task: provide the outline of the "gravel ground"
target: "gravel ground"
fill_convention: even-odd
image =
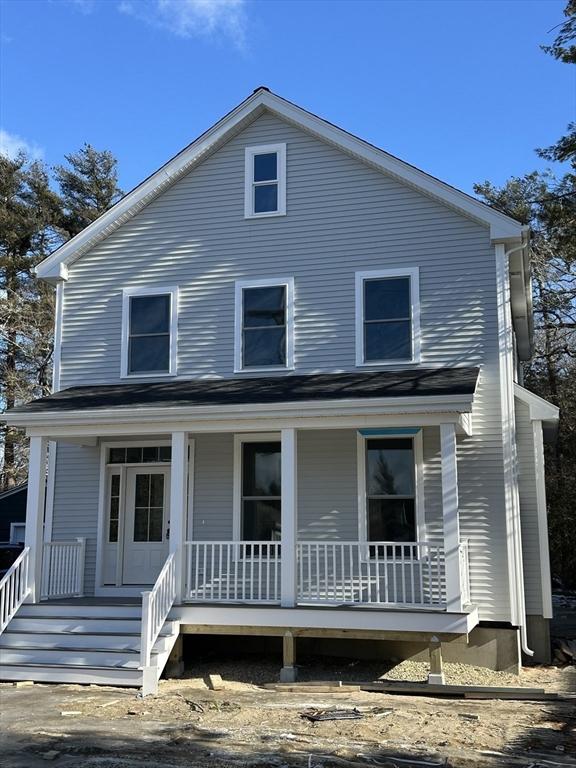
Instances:
[[[576,712],[573,701],[480,701],[401,696],[341,689],[334,693],[291,693],[266,690],[238,681],[213,664],[209,671],[223,674],[226,689],[212,692],[201,678],[161,681],[158,697],[139,698],[134,690],[94,686],[66,685],[39,685],[20,687],[0,683],[0,767],[5,768],[44,768],[48,763],[58,768],[370,768],[554,768],[576,768]],[[576,669],[535,668],[523,671],[520,679],[524,685],[539,685],[550,690],[576,691]],[[362,719],[313,723],[300,717],[306,709],[353,708],[362,713]],[[254,663],[251,676],[259,676]]]
[[[426,662],[404,661],[399,663],[364,661],[342,658],[304,656],[298,658],[298,678],[299,682],[318,681],[367,682],[379,679],[385,679],[412,682],[426,682],[430,665]],[[184,676],[201,682],[209,673],[217,673],[232,684],[259,685],[278,682],[279,676],[278,656],[259,656],[239,655],[235,658],[215,656],[196,659],[192,668]],[[551,675],[546,673],[541,675],[543,682],[537,682],[540,667],[525,668],[519,676],[464,664],[447,662],[443,664],[446,683],[467,685],[541,687],[549,684]]]

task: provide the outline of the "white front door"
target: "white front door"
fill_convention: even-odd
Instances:
[[[123,553],[122,584],[127,585],[153,585],[168,555],[169,517],[170,468],[156,467],[127,467],[126,474],[126,499]]]

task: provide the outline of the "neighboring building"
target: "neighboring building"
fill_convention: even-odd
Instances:
[[[55,393],[5,414],[9,424],[26,428],[31,441],[27,528],[28,604],[19,607],[22,591],[7,614],[15,614],[0,640],[2,678],[119,683],[152,689],[180,632],[260,631],[285,637],[285,679],[293,675],[292,635],[394,639],[398,656],[439,636],[451,657],[501,668],[517,667],[521,650],[544,657],[551,607],[542,440],[558,419],[558,409],[521,388],[520,361],[530,359],[533,336],[528,229],[514,220],[260,87],[235,109],[93,223],[40,264],[37,276],[56,285]],[[44,466],[50,453],[44,530]]]
[[[26,512],[27,486],[25,482],[21,484],[0,493],[0,543],[20,544],[24,544]]]

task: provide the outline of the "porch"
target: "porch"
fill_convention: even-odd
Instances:
[[[420,542],[342,542],[297,541],[295,551],[283,560],[280,543],[266,541],[186,541],[183,546],[184,571],[179,604],[235,604],[282,605],[282,573],[285,560],[289,560],[288,569],[295,560],[296,580],[294,606],[402,608],[445,611],[447,607],[446,588],[446,559],[444,546]],[[59,600],[67,598],[84,598],[85,539],[71,541],[46,542],[43,546],[43,566],[41,600]],[[468,542],[463,540],[458,547],[458,558],[462,611],[470,605]]]

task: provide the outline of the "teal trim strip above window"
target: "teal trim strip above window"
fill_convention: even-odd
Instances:
[[[412,436],[418,434],[422,428],[419,427],[408,427],[404,428],[377,428],[359,429],[358,433],[365,437],[402,435],[403,436],[407,435]]]

